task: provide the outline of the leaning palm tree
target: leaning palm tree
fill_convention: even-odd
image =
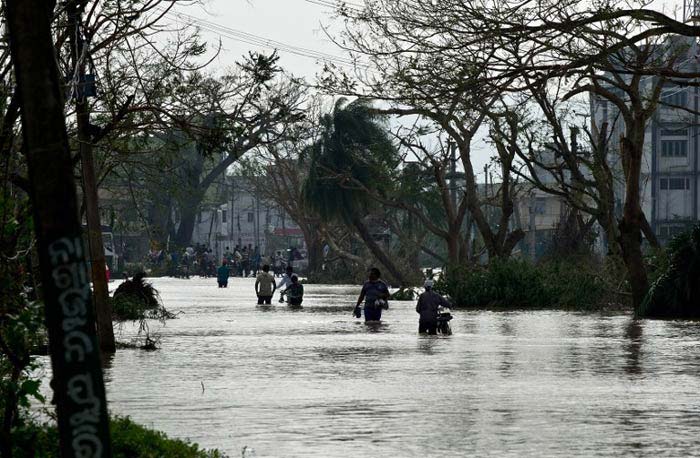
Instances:
[[[310,170],[304,186],[303,194],[306,202],[324,218],[337,220],[353,227],[364,242],[378,260],[400,284],[406,284],[404,275],[374,239],[364,220],[370,208],[377,201],[370,199],[370,193],[383,194],[391,184],[389,177],[399,162],[397,150],[388,135],[381,116],[373,112],[367,101],[357,100],[349,104],[346,99],[339,99],[332,112],[321,117],[321,137],[309,148]]]

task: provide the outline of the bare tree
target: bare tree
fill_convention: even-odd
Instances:
[[[456,24],[431,16],[431,2],[411,2],[379,1],[368,2],[363,10],[341,7],[338,12],[348,22],[345,32],[337,41],[357,57],[358,63],[354,75],[349,75],[338,68],[328,68],[320,82],[328,91],[370,98],[381,102],[376,111],[405,118],[418,117],[428,120],[455,145],[460,167],[463,171],[464,187],[459,190],[459,199],[456,204],[450,201],[445,183],[445,157],[438,160],[434,154],[429,154],[436,181],[442,190],[448,230],[431,225],[431,231],[446,239],[451,262],[463,262],[467,257],[467,238],[461,232],[467,212],[481,235],[490,258],[508,257],[523,233],[509,224],[514,209],[507,171],[501,191],[500,209],[503,220],[493,225],[486,214],[473,163],[473,146],[485,121],[499,99],[502,83],[493,84],[488,77],[488,64],[498,51],[494,42],[485,41],[469,46],[463,46],[450,37],[449,29]],[[412,147],[422,150],[423,157],[427,157],[423,146],[413,143]]]
[[[172,106],[170,113],[179,123],[194,149],[188,161],[183,161],[181,172],[189,193],[180,203],[180,221],[175,240],[181,246],[189,244],[200,204],[208,188],[233,164],[245,154],[262,147],[273,145],[285,139],[294,123],[304,117],[302,106],[305,96],[305,90],[300,81],[290,76],[282,74],[275,55],[252,54],[239,64],[238,68],[220,78],[194,74],[188,79],[174,85],[170,96],[166,98],[166,103]]]
[[[623,211],[617,228],[620,251],[627,267],[635,304],[639,304],[648,287],[641,247],[644,233],[653,244],[655,239],[640,205],[640,180],[642,167],[644,131],[655,110],[664,83],[672,79],[688,82],[699,75],[690,67],[682,65],[683,51],[678,48],[676,40],[669,40],[669,33],[691,37],[700,35],[700,27],[684,23],[662,13],[648,8],[645,2],[633,4],[611,1],[591,3],[580,0],[569,2],[527,0],[523,2],[509,1],[474,2],[457,0],[401,2],[397,0],[368,1],[362,10],[344,8],[338,13],[350,19],[352,24],[364,24],[366,28],[346,33],[346,47],[375,58],[414,62],[421,51],[435,62],[435,79],[443,83],[428,94],[440,94],[440,88],[450,88],[438,74],[451,75],[454,68],[470,69],[471,79],[462,76],[461,83],[474,87],[494,87],[505,93],[519,94],[562,81],[566,84],[565,99],[581,94],[593,94],[604,99],[619,111],[621,122],[615,131],[614,144],[619,145],[624,191]],[[379,48],[371,43],[375,35],[382,37],[400,37],[400,41],[384,38]],[[407,65],[401,75],[414,75],[414,69]],[[489,92],[480,90],[483,99],[489,100]]]

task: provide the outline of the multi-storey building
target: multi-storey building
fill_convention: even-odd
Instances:
[[[645,130],[642,169],[640,181],[641,200],[642,208],[652,228],[662,244],[700,219],[700,203],[698,199],[700,186],[700,118],[697,113],[700,100],[700,87],[670,82],[664,85],[657,108]],[[612,151],[620,148],[616,142],[625,127],[616,107],[603,99],[593,97],[591,103],[593,119],[600,127],[606,120],[611,129]],[[699,48],[695,40],[675,37],[664,45],[668,49],[686,49],[682,62],[683,70],[697,72],[700,68]],[[611,159],[613,169],[618,176],[616,187],[617,212],[621,213],[624,196],[624,184],[620,156],[612,154]],[[644,81],[649,91],[658,80],[653,76],[645,76]]]

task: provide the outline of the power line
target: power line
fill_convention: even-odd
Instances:
[[[270,48],[304,57],[328,61],[341,65],[350,66],[368,67],[366,65],[358,63],[350,58],[346,58],[334,55],[308,48],[293,45],[242,31],[183,13],[179,12],[169,11],[166,14],[189,22],[195,24],[201,28],[225,38],[264,48]]]
[[[365,6],[357,4],[351,2],[347,2],[339,0],[304,0],[305,2],[321,6],[328,7],[332,9],[336,9],[342,6],[346,7],[347,9],[352,10],[357,12],[361,11]]]

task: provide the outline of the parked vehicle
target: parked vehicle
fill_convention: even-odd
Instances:
[[[451,335],[452,333],[451,328],[449,322],[453,319],[450,309],[446,307],[440,306],[438,309],[438,313],[437,322],[438,320],[437,331],[444,335]]]

